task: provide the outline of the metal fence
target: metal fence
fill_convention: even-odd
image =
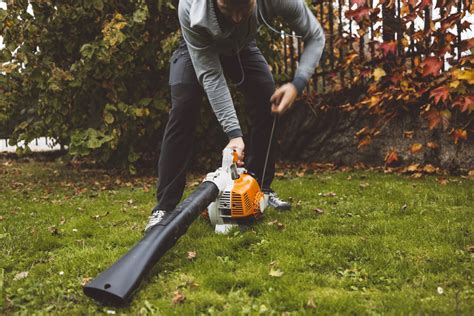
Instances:
[[[315,91],[319,93],[332,92],[352,86],[355,77],[360,75],[347,66],[347,59],[357,55],[359,62],[369,69],[374,68],[386,59],[379,53],[377,48],[384,42],[393,42],[395,55],[401,57],[403,62],[410,62],[413,67],[415,56],[423,57],[431,54],[429,47],[434,39],[432,35],[420,38],[420,34],[425,34],[433,24],[433,20],[446,15],[445,7],[436,8],[433,2],[424,8],[421,14],[411,21],[409,14],[413,15],[417,1],[408,1],[394,0],[383,3],[372,0],[367,0],[364,5],[370,12],[370,17],[362,22],[357,20],[357,16],[351,16],[352,0],[338,0],[334,1],[318,0],[313,0],[312,5],[317,18],[325,30],[326,38],[326,45],[319,65],[312,79],[311,83],[307,88],[307,92]],[[297,62],[303,50],[302,40],[289,36],[282,36],[281,54],[283,58],[283,65],[277,69],[277,74],[293,76],[297,66]],[[474,16],[468,12],[473,0],[455,0],[450,12],[451,16],[464,14],[463,20],[458,19],[455,25],[455,38],[452,44],[453,50],[448,58],[452,58],[451,62],[459,60],[462,56],[460,43],[463,38],[461,24],[468,19],[473,20]],[[450,66],[447,62],[443,62],[443,71]],[[464,36],[473,36],[471,32]]]

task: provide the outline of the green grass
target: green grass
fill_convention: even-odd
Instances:
[[[294,211],[282,213],[269,208],[262,220],[246,231],[235,231],[226,236],[214,234],[209,224],[202,217],[195,221],[187,233],[160,261],[146,280],[130,305],[124,308],[114,308],[100,305],[83,295],[81,284],[107,268],[141,238],[146,218],[154,204],[154,177],[127,178],[97,170],[76,169],[53,163],[32,163],[10,162],[3,160],[0,164],[0,294],[0,310],[4,314],[19,313],[87,314],[110,311],[135,314],[284,314],[461,314],[470,315],[474,314],[473,254],[467,250],[474,242],[474,182],[463,178],[449,178],[446,185],[439,184],[435,175],[414,179],[407,176],[366,171],[316,173],[302,177],[290,176],[275,181],[274,187],[282,197],[293,199]],[[178,304],[172,303],[176,290],[185,295],[185,302]],[[194,251],[198,254],[194,260],[188,260],[187,251]],[[283,272],[282,276],[270,276],[271,271]],[[323,214],[315,213],[316,208],[323,209]],[[20,272],[29,272],[23,279]]]

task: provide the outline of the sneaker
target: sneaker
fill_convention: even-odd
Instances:
[[[154,210],[150,216],[149,217],[148,223],[145,228],[145,233],[147,232],[153,227],[158,224],[162,221],[166,214],[166,212],[165,210],[161,210],[157,209],[159,210]]]
[[[269,196],[268,203],[268,204],[278,210],[291,210],[291,203],[286,201],[284,201],[278,197],[277,193],[273,191],[269,192],[268,193],[268,198]]]

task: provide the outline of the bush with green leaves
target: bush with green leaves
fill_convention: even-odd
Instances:
[[[47,0],[31,2],[32,12],[28,9],[29,1],[12,1],[5,10],[0,10],[0,30],[6,46],[0,51],[2,95],[0,99],[0,125],[10,127],[10,141],[13,145],[22,140],[28,142],[39,136],[53,137],[59,144],[68,146],[71,156],[92,156],[103,162],[132,166],[140,153],[157,144],[168,110],[168,61],[172,51],[179,39],[178,24],[175,7],[171,1],[119,1],[87,0],[79,1]]]

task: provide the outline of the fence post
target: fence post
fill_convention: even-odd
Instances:
[[[424,9],[424,19],[425,17],[424,29],[425,35],[427,34],[430,29],[431,19],[431,5],[427,5]],[[430,36],[426,36],[424,52],[425,53],[425,57],[429,55],[429,51],[431,42],[431,34]]]
[[[345,86],[345,82],[344,77],[345,74],[341,66],[343,64],[344,52],[342,43],[343,39],[343,30],[342,11],[342,7],[344,4],[344,0],[340,0],[338,1],[339,5],[338,11],[339,19],[339,23],[338,27],[340,44],[339,47],[339,61],[341,69],[340,73],[341,83],[342,88],[346,87]]]
[[[382,9],[383,31],[383,41],[386,42],[391,41],[395,39],[395,34],[394,29],[396,24],[395,15],[395,9],[394,4],[390,5],[390,6],[386,4],[386,2],[385,1],[382,5]]]
[[[326,49],[324,48],[321,59],[321,65],[322,73],[321,77],[322,83],[322,93],[326,92],[325,91],[325,84],[326,86],[325,77],[325,65],[326,53]],[[323,1],[321,1],[320,4],[320,21],[323,28],[324,31],[324,8]]]
[[[457,42],[458,54],[457,59],[460,60],[461,58],[461,19],[458,19],[457,24]],[[463,1],[464,0],[458,0],[457,6],[458,12],[459,13],[462,11]],[[465,6],[466,8],[466,5]]]

